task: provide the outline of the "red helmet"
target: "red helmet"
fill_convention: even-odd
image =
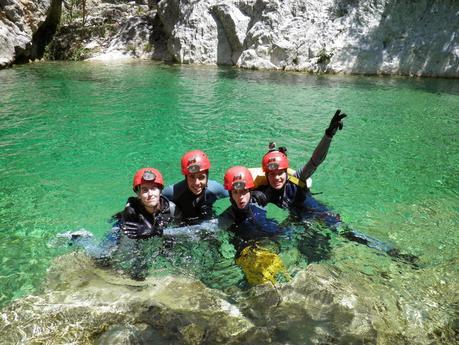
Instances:
[[[158,185],[161,189],[164,187],[164,183],[163,178],[161,174],[157,169],[151,168],[142,168],[135,173],[133,180],[133,188],[134,192],[136,192],[138,187],[143,183],[149,182],[153,182]]]
[[[211,166],[207,155],[203,151],[197,150],[186,152],[181,159],[181,168],[183,176],[188,174],[200,172],[208,170]]]
[[[277,151],[270,151],[263,156],[262,163],[262,168],[265,173],[267,173],[271,171],[274,171],[288,169],[289,165],[289,162],[287,157],[283,152]]]
[[[227,170],[224,176],[224,188],[229,191],[234,190],[250,189],[255,187],[254,181],[252,176],[250,172],[246,167],[240,166],[236,166]]]

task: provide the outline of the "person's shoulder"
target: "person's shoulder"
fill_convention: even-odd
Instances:
[[[132,196],[128,198],[126,202],[125,207],[130,207],[128,206],[135,207],[139,204],[139,199],[136,197]]]
[[[256,191],[262,192],[266,194],[271,190],[271,187],[268,185],[270,184],[262,184],[264,185],[259,185],[259,186],[255,188],[255,192]]]
[[[228,191],[225,190],[222,184],[214,180],[209,180],[207,186],[206,190],[208,194],[209,193],[214,194],[219,197],[227,197],[228,195]]]
[[[173,201],[183,193],[186,189],[185,179],[174,184],[170,185],[169,185],[163,189],[162,194],[164,196],[170,201]]]
[[[224,186],[220,183],[214,180],[210,180],[209,178],[208,183],[208,187],[224,188],[222,187]]]
[[[234,219],[235,217],[234,212],[231,206],[230,206],[221,213],[218,217],[218,223],[220,228],[225,229],[226,229],[234,223]]]
[[[260,205],[256,202],[251,201],[249,204],[249,205],[252,210],[256,210],[261,212],[266,213],[266,209]]]
[[[124,209],[124,213],[128,212],[129,213],[135,212],[138,213],[142,208],[143,207],[141,202],[139,198],[134,196],[132,196],[127,199]]]
[[[165,205],[164,210],[162,210],[162,212],[166,212],[170,214],[170,216],[174,218],[174,219],[178,219],[181,218],[181,212],[180,210],[175,203],[163,195],[161,195],[162,203],[163,204]]]

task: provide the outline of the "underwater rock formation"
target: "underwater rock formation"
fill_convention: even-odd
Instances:
[[[79,254],[72,254],[57,260],[56,266],[50,270],[45,292],[41,295],[31,296],[15,302],[3,311],[0,326],[2,341],[9,344],[30,343],[69,344],[83,344],[87,343],[116,344],[158,343],[161,339],[174,341],[182,344],[199,344],[204,337],[210,343],[226,343],[231,339],[237,339],[247,333],[254,326],[237,308],[225,300],[222,294],[207,288],[199,281],[177,277],[166,277],[140,282],[121,278],[103,270],[94,267],[89,259]],[[112,339],[121,339],[117,343]]]
[[[245,291],[237,289],[225,292],[209,288],[194,278],[164,276],[150,277],[141,282],[128,279],[110,271],[94,267],[90,259],[81,254],[74,253],[56,259],[41,293],[15,301],[0,312],[0,332],[4,343],[103,344],[314,344],[320,343],[335,344],[413,344],[446,343],[454,341],[453,327],[454,317],[431,299],[435,291],[419,290],[419,296],[397,287],[388,278],[383,285],[377,277],[353,272],[345,272],[325,264],[312,264],[297,274],[289,283],[260,285]]]
[[[0,68],[5,67],[15,62],[19,63],[43,57],[45,46],[50,42],[59,23],[61,14],[61,4],[62,0],[26,0],[22,1],[14,0],[0,0]]]

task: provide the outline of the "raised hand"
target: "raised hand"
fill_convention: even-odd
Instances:
[[[330,123],[329,127],[325,131],[328,136],[333,137],[336,133],[338,129],[342,131],[343,125],[343,124],[342,120],[347,116],[345,113],[341,113],[341,110],[338,109],[334,115]]]

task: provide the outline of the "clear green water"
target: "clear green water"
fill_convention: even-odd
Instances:
[[[133,172],[140,167],[150,165],[161,169],[168,184],[180,180],[179,159],[186,150],[200,148],[208,153],[213,164],[211,178],[221,181],[225,169],[235,164],[257,166],[270,140],[287,146],[293,168],[303,164],[319,141],[335,109],[342,108],[348,115],[344,129],[335,137],[327,159],[314,176],[314,191],[324,192],[317,197],[340,213],[344,221],[363,232],[393,243],[403,250],[420,257],[421,265],[442,275],[444,271],[453,272],[457,279],[459,192],[459,84],[456,80],[318,76],[291,73],[261,72],[207,67],[173,66],[144,63],[112,65],[80,63],[39,63],[0,71],[0,305],[5,305],[15,298],[34,292],[40,283],[52,258],[63,253],[64,249],[53,248],[48,245],[56,233],[84,228],[101,237],[110,227],[106,220],[120,209],[131,192],[130,185]],[[197,264],[206,267],[197,274],[211,285],[226,285],[242,275],[231,263],[213,262],[212,247],[210,242],[200,246],[176,245],[177,255],[162,266],[166,270],[177,264],[183,269],[196,270]],[[368,250],[362,246],[345,246],[345,253],[338,252],[329,259],[343,269],[360,269],[368,273],[382,256],[368,255]],[[283,212],[270,207],[271,214],[280,220],[286,216]],[[223,210],[229,203],[218,202],[218,211]],[[231,249],[223,248],[223,254],[231,258]],[[211,267],[218,277],[206,276]],[[283,255],[287,264],[290,257],[287,250]],[[229,277],[226,282],[218,283],[223,275]]]

